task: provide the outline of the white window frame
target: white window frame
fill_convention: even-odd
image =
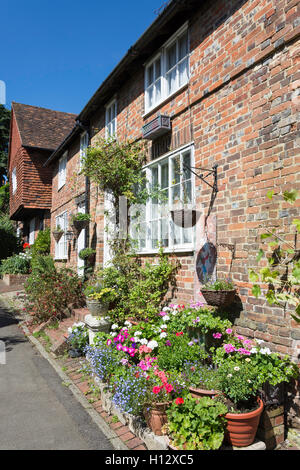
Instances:
[[[117,132],[117,102],[116,98],[114,98],[105,106],[106,110],[105,111],[105,134],[106,138],[112,137],[116,136]]]
[[[29,223],[29,234],[28,241],[30,245],[33,245],[35,241],[35,223],[36,225],[35,217],[31,219]]]
[[[66,151],[63,155],[59,160],[58,171],[58,190],[59,190],[65,185],[66,181],[66,177],[67,161],[68,152]]]
[[[12,171],[12,193],[14,194],[16,192],[17,188],[17,182],[16,167],[14,167]]]
[[[79,161],[79,165],[80,171],[82,168],[82,164],[83,160],[86,156],[88,145],[89,137],[88,139],[88,134],[89,133],[85,132],[81,134],[80,139],[80,150]]]
[[[183,228],[175,226],[170,211],[179,207],[172,204],[171,196],[172,189],[175,185],[172,181],[172,163],[178,155],[180,159],[180,171],[182,174],[182,161],[185,154],[190,153],[190,166],[194,167],[194,144],[188,144],[174,151],[168,153],[162,156],[148,164],[143,169],[146,173],[147,184],[152,185],[151,179],[152,169],[157,166],[158,168],[158,179],[161,184],[161,167],[168,160],[168,202],[166,205],[166,213],[161,214],[157,217],[158,223],[158,239],[161,239],[161,226],[160,221],[167,220],[168,228],[168,246],[164,247],[164,252],[190,252],[195,250],[195,227]],[[139,254],[153,254],[158,253],[159,247],[153,249],[152,242],[151,223],[154,219],[151,218],[151,200],[148,200],[143,210],[145,217],[145,246],[141,249],[140,241],[136,239],[138,245],[137,250]],[[180,232],[181,242],[183,239],[183,231],[188,229],[191,241],[187,243],[174,243],[174,229]],[[195,208],[195,175],[191,172],[189,181],[191,182],[191,207]],[[130,224],[131,237],[135,238],[136,233],[132,233],[134,222]],[[179,186],[183,188],[183,177],[181,173]],[[142,210],[138,208],[138,212]],[[179,190],[182,194],[182,189]]]
[[[164,101],[176,93],[181,89],[186,86],[189,81],[190,71],[190,62],[189,58],[190,54],[190,44],[188,26],[187,21],[162,47],[158,53],[145,64],[144,85],[144,100],[145,114],[146,114],[158,106]],[[157,61],[160,57],[161,76],[157,78],[149,86],[148,81],[148,71],[150,67],[157,63]],[[153,84],[158,82],[160,77],[160,97],[150,105],[149,102],[149,91]],[[170,70],[167,70],[167,52],[172,45],[176,45],[176,62]],[[179,39],[187,33],[187,54],[179,60],[178,56],[179,51],[178,48]],[[176,87],[171,91],[168,90],[168,82],[167,77],[170,73],[171,70],[176,70]],[[185,61],[187,61],[187,73],[186,78],[181,84],[179,81],[179,66]],[[154,88],[157,93],[157,84]]]
[[[66,232],[68,228],[68,213],[69,212],[65,211],[64,212],[55,217],[56,224],[56,228],[59,225],[64,231],[63,235],[62,236],[58,242],[55,242],[55,259],[58,260],[67,260],[68,258],[68,244],[66,236]]]

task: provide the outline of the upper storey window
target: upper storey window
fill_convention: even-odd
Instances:
[[[59,161],[58,176],[58,190],[63,186],[65,185],[66,181],[66,175],[67,157],[67,152],[65,152]]]
[[[14,167],[12,171],[12,189],[13,195],[16,191],[17,187],[17,180],[16,171],[16,167]]]
[[[146,65],[145,74],[145,112],[148,112],[167,98],[178,91],[182,87],[188,83],[189,77],[189,45],[187,24],[183,26],[161,49],[159,53]]]
[[[110,137],[114,137],[116,135],[117,125],[117,102],[115,99],[109,103],[106,107],[106,138]]]

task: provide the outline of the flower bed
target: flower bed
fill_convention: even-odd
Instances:
[[[89,361],[92,373],[96,379],[106,384],[105,394],[110,397],[110,406],[131,417],[145,430],[149,425],[156,436],[168,436],[178,449],[218,449],[222,444],[224,437],[228,435],[227,416],[235,414],[241,418],[243,414],[252,415],[260,404],[258,398],[265,383],[276,384],[289,381],[298,374],[298,368],[287,357],[283,358],[265,348],[257,341],[251,340],[235,334],[229,321],[216,315],[215,311],[200,304],[193,303],[187,307],[172,304],[158,312],[156,320],[134,324],[127,320],[123,324],[113,323],[109,333],[97,333],[93,344],[85,347],[85,353]],[[194,388],[199,388],[213,392],[211,397],[198,398],[191,396],[190,390]],[[206,340],[200,341],[204,335]]]

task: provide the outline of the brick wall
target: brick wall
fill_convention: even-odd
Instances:
[[[219,190],[209,220],[209,229],[200,221],[196,227],[196,251],[187,253],[175,253],[182,265],[177,278],[178,290],[176,294],[177,301],[184,302],[198,296],[200,284],[195,267],[201,244],[206,241],[215,244],[218,255],[215,273],[219,276],[231,276],[239,290],[239,300],[231,313],[236,316],[235,323],[239,332],[248,336],[263,339],[273,350],[297,357],[300,352],[300,330],[289,314],[281,309],[268,306],[264,300],[252,297],[247,269],[254,267],[260,232],[265,226],[276,227],[283,233],[288,232],[292,220],[300,209],[266,199],[267,190],[273,189],[275,193],[293,188],[299,189],[299,90],[300,86],[299,63],[299,1],[256,0],[227,2],[219,0],[212,4],[206,3],[191,17],[189,30],[191,50],[190,59],[190,83],[150,113],[144,115],[144,68],[132,73],[132,79],[121,85],[116,97],[118,104],[117,131],[119,138],[141,139],[141,127],[160,113],[172,116],[172,136],[166,147],[171,150],[194,141],[196,166],[211,168],[217,162]],[[92,185],[90,195],[90,211],[93,215],[93,223],[90,227],[90,238],[96,238],[97,252],[97,263],[101,263],[103,256],[103,198]],[[197,178],[196,184],[197,206],[203,218],[207,213],[212,190]],[[54,175],[52,209],[53,215],[65,204],[72,204],[68,187],[56,195]],[[94,144],[98,135],[104,135],[105,116],[103,107],[95,113],[91,120]],[[149,156],[156,144],[149,143]]]

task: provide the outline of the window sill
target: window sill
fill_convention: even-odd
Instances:
[[[54,258],[54,261],[61,262],[66,262],[69,260],[66,258]]]
[[[183,85],[178,89],[167,97],[163,99],[158,103],[154,106],[146,111],[142,116],[143,119],[145,119],[155,112],[160,108],[165,105],[168,101],[170,101],[175,98],[176,95],[181,93],[184,89],[188,88],[189,84],[189,82],[187,82],[187,83]]]
[[[169,248],[165,248],[163,251],[164,254],[192,254],[195,252],[195,248],[193,247],[188,247],[182,248],[184,247],[180,248],[175,248],[171,249]],[[137,255],[141,256],[145,256],[154,255],[154,256],[159,255],[159,250],[148,250],[146,251],[136,251]]]

